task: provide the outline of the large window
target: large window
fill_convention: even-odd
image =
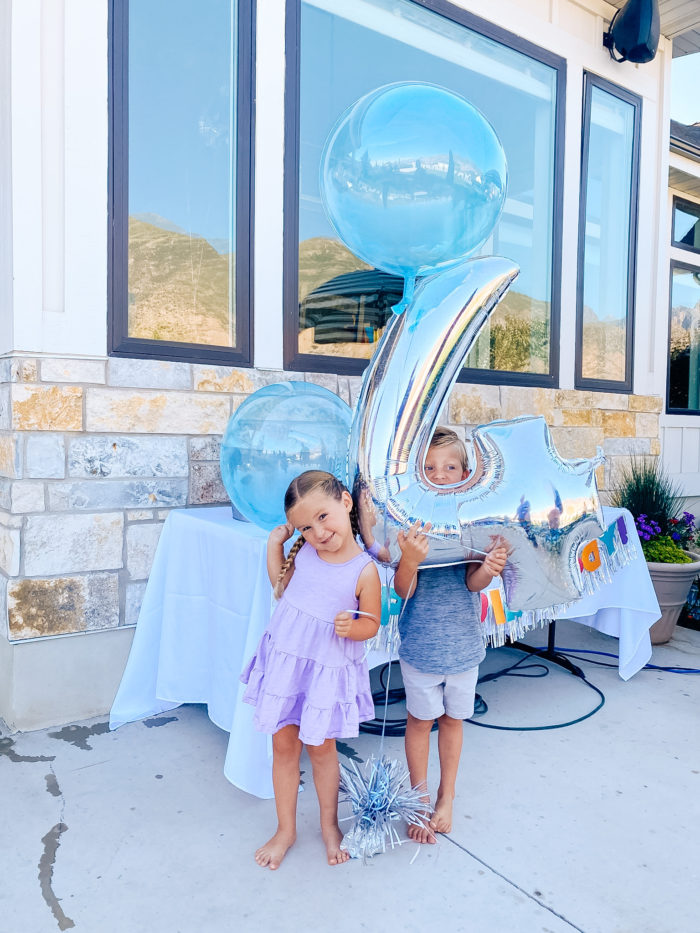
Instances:
[[[500,223],[479,254],[498,254],[517,261],[521,268],[520,276],[494,313],[469,356],[466,376],[470,381],[556,384],[558,329],[560,184],[563,155],[563,109],[565,72],[563,60],[443,2],[399,0],[291,0],[288,4],[288,57],[285,232],[285,364],[287,368],[361,373],[401,292],[401,280],[366,266],[338,240],[324,213],[319,192],[319,161],[324,141],[340,114],[362,95],[382,85],[404,80],[424,81],[449,88],[469,99],[491,122],[505,148],[509,173],[507,199]]]
[[[252,0],[111,0],[110,139],[111,260],[110,265],[110,353],[118,355],[173,359],[250,363],[251,238]]]
[[[700,204],[674,198],[673,209],[672,245],[675,249],[675,256],[680,258],[671,262],[668,381],[667,411],[676,414],[700,414],[700,256]]]
[[[593,75],[586,75],[585,81],[579,240],[576,387],[628,392],[632,391],[632,365],[637,203],[641,99]]]
[[[671,269],[669,359],[667,411],[682,414],[700,414],[700,266],[695,267],[673,261]]]

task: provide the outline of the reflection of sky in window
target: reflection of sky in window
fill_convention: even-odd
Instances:
[[[597,87],[592,87],[591,118],[587,172],[585,244],[584,303],[600,320],[624,320],[627,315],[627,275],[629,256],[629,229],[633,127],[634,111],[632,105],[618,99]]]
[[[686,308],[691,309],[696,308],[700,308],[700,284],[693,278],[693,274],[689,271],[674,269],[672,296],[672,304],[675,309]]]
[[[414,5],[394,0],[347,3],[342,0],[311,0],[302,4],[300,208],[300,239],[335,236],[320,203],[318,184],[319,161],[324,141],[340,114],[360,97],[381,85],[399,81],[423,81],[447,87],[461,94],[485,114],[494,127],[507,154],[509,176],[507,207],[493,238],[485,244],[482,252],[503,254],[522,265],[517,289],[539,299],[548,300],[551,292],[551,229],[553,182],[553,103],[556,75],[553,69]],[[320,7],[336,10],[345,15],[333,15]]]
[[[163,226],[162,220],[189,233],[205,236],[222,252],[229,252],[232,227],[231,183],[234,156],[231,151],[232,83],[231,58],[235,0],[207,0],[202,4],[187,0],[133,0],[129,8],[129,213]]]
[[[700,215],[700,207],[699,205],[697,213],[691,214],[687,208],[676,207],[674,211],[674,239],[678,242],[683,241],[699,221]],[[694,238],[690,237],[688,240],[689,245],[695,245],[694,241],[697,237],[697,232]]]

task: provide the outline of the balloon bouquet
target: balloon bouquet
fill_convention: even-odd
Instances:
[[[321,194],[330,220],[341,240],[360,258],[381,269],[405,277],[404,293],[366,370],[352,419],[332,393],[300,382],[268,387],[252,395],[231,418],[222,446],[222,474],[233,504],[246,516],[268,528],[285,520],[278,512],[263,514],[261,503],[283,501],[270,495],[269,471],[281,488],[303,469],[327,468],[350,486],[358,508],[365,546],[378,542],[383,563],[395,566],[400,556],[396,535],[414,522],[431,523],[429,554],[423,566],[442,566],[482,557],[496,534],[508,543],[510,557],[503,575],[503,599],[482,611],[485,638],[498,645],[555,616],[559,609],[596,586],[630,559],[623,527],[604,530],[594,471],[603,458],[565,460],[557,454],[544,418],[523,418],[480,426],[472,434],[473,469],[467,480],[450,487],[432,485],[421,470],[441,409],[478,334],[520,270],[514,262],[500,257],[466,258],[485,243],[498,221],[506,197],[507,173],[505,155],[492,126],[467,100],[441,87],[413,82],[383,86],[360,99],[342,115],[328,137],[321,159]],[[381,750],[364,771],[343,769],[343,790],[353,809],[354,823],[343,844],[352,855],[370,856],[399,840],[393,825],[400,818],[415,822],[424,806],[402,767],[386,758]],[[580,560],[584,549],[602,535],[610,540],[593,562]],[[285,410],[266,407],[271,389],[284,395]],[[264,496],[251,488],[252,477],[266,475]],[[289,440],[273,440],[277,424],[289,431]],[[313,415],[303,408],[313,390]],[[267,473],[251,464],[263,456]]]

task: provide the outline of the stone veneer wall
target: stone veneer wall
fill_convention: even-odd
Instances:
[[[602,447],[607,462],[597,470],[597,482],[603,501],[621,467],[629,463],[631,457],[656,457],[660,454],[659,417],[663,403],[662,397],[587,391],[521,387],[476,386],[459,384],[454,389],[449,402],[449,422],[471,427],[501,418],[511,419],[527,415],[542,415],[550,427],[554,443],[561,456],[566,458],[593,457],[598,446]]]
[[[12,641],[77,632],[114,629],[136,621],[163,522],[171,508],[228,502],[219,474],[219,440],[230,415],[246,396],[264,384],[285,380],[305,380],[324,385],[352,405],[360,388],[360,377],[258,371],[217,366],[121,359],[12,358],[0,359],[0,634]],[[631,453],[658,455],[660,398],[531,388],[458,385],[451,395],[447,420],[466,432],[472,425],[530,414],[544,414],[563,457],[592,456],[600,444],[610,460],[598,473],[601,489],[609,485],[611,471]]]

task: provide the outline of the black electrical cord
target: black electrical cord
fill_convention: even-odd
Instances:
[[[598,688],[587,680],[580,669],[576,668],[576,675],[591,689],[599,695],[600,701],[594,709],[580,717],[563,723],[541,726],[502,726],[479,722],[472,719],[464,720],[471,725],[503,731],[544,731],[570,726],[589,718],[597,712],[605,703],[605,696]],[[530,656],[525,654],[521,659],[505,668],[485,675],[478,680],[479,684],[495,680],[504,676],[529,677],[545,677],[549,672],[549,667],[541,663],[522,665]],[[405,736],[406,718],[383,719],[383,717],[359,724],[360,731],[364,733],[394,737]],[[385,663],[378,674],[381,688],[372,694],[375,705],[389,705],[405,700],[405,694],[403,687],[386,689],[385,675],[390,666],[399,662],[394,661]],[[488,706],[479,693],[475,695],[474,717],[484,715],[488,710]],[[437,722],[432,726],[432,731],[438,728]],[[538,673],[525,673],[529,671]]]
[[[539,726],[504,726],[482,722],[472,718],[464,721],[474,726],[502,731],[544,731],[562,728],[577,724],[591,717],[605,705],[605,694],[586,678],[583,671],[577,665],[570,665],[570,671],[599,696],[599,701],[593,709],[581,716],[565,722]],[[478,684],[494,681],[504,676],[527,677],[543,677],[549,674],[551,668],[541,663],[524,665],[524,661],[533,656],[537,658],[537,650],[534,655],[526,654],[513,664],[498,671],[486,674],[479,678]],[[382,718],[360,723],[359,730],[364,733],[394,737],[405,736],[406,718]],[[403,687],[387,689],[386,673],[397,660],[383,665],[379,673],[380,690],[371,693],[376,706],[387,706],[405,700],[405,691]],[[599,666],[615,669],[619,666],[579,655],[600,655],[619,660],[619,656],[613,653],[583,649],[567,649],[554,647],[554,652],[560,655]],[[642,669],[678,674],[700,674],[700,669],[646,664]],[[473,717],[483,716],[489,709],[481,694],[476,693]],[[550,649],[543,646],[540,650],[543,655]],[[435,731],[439,727],[435,721],[431,731]]]
[[[577,648],[565,648],[555,647],[555,651],[559,654],[600,666],[618,669],[618,664],[609,664],[604,662],[596,661],[591,658],[583,658],[577,655],[586,654],[592,654],[604,656],[619,660],[619,656],[614,653]],[[640,670],[653,670],[677,674],[700,674],[700,669],[681,667],[656,665],[648,663]]]
[[[581,716],[565,722],[538,726],[504,726],[476,721],[472,718],[464,721],[474,726],[502,731],[545,731],[567,727],[581,722],[591,717],[601,709],[605,702],[605,697],[602,691],[588,680],[580,668],[572,666],[574,675],[580,679],[599,696],[600,700],[593,709]],[[492,673],[487,674],[478,680],[478,684],[498,679],[503,676],[515,676],[540,677],[547,676],[550,671],[549,667],[540,663],[532,664],[521,667],[522,663],[532,655],[526,654],[518,661],[506,668]],[[542,672],[526,674],[526,670],[538,670]],[[488,708],[484,701],[484,713]],[[475,708],[475,715],[478,715]]]
[[[536,731],[566,727],[577,723],[591,717],[604,705],[605,699],[604,694],[594,685],[588,681],[580,668],[575,667],[574,673],[583,680],[586,685],[600,696],[601,700],[595,708],[583,716],[568,722],[549,726],[527,727],[508,727],[478,722],[473,719],[467,720],[471,725],[507,731]],[[604,667],[618,669],[618,664],[610,664],[579,655],[583,654],[588,655],[592,654],[604,656],[619,660],[619,656],[609,652],[596,651],[587,649],[567,649],[554,646],[554,652],[566,657]],[[700,674],[700,669],[646,664],[641,670],[652,670],[677,674]],[[520,674],[510,673],[524,661],[524,657],[512,666],[479,679],[479,683],[496,679],[501,676],[524,676]],[[528,667],[541,667],[544,665],[529,665]],[[482,712],[475,709],[475,716]],[[548,648],[544,647],[540,650],[544,653]],[[531,675],[526,676],[544,676],[544,674]]]

